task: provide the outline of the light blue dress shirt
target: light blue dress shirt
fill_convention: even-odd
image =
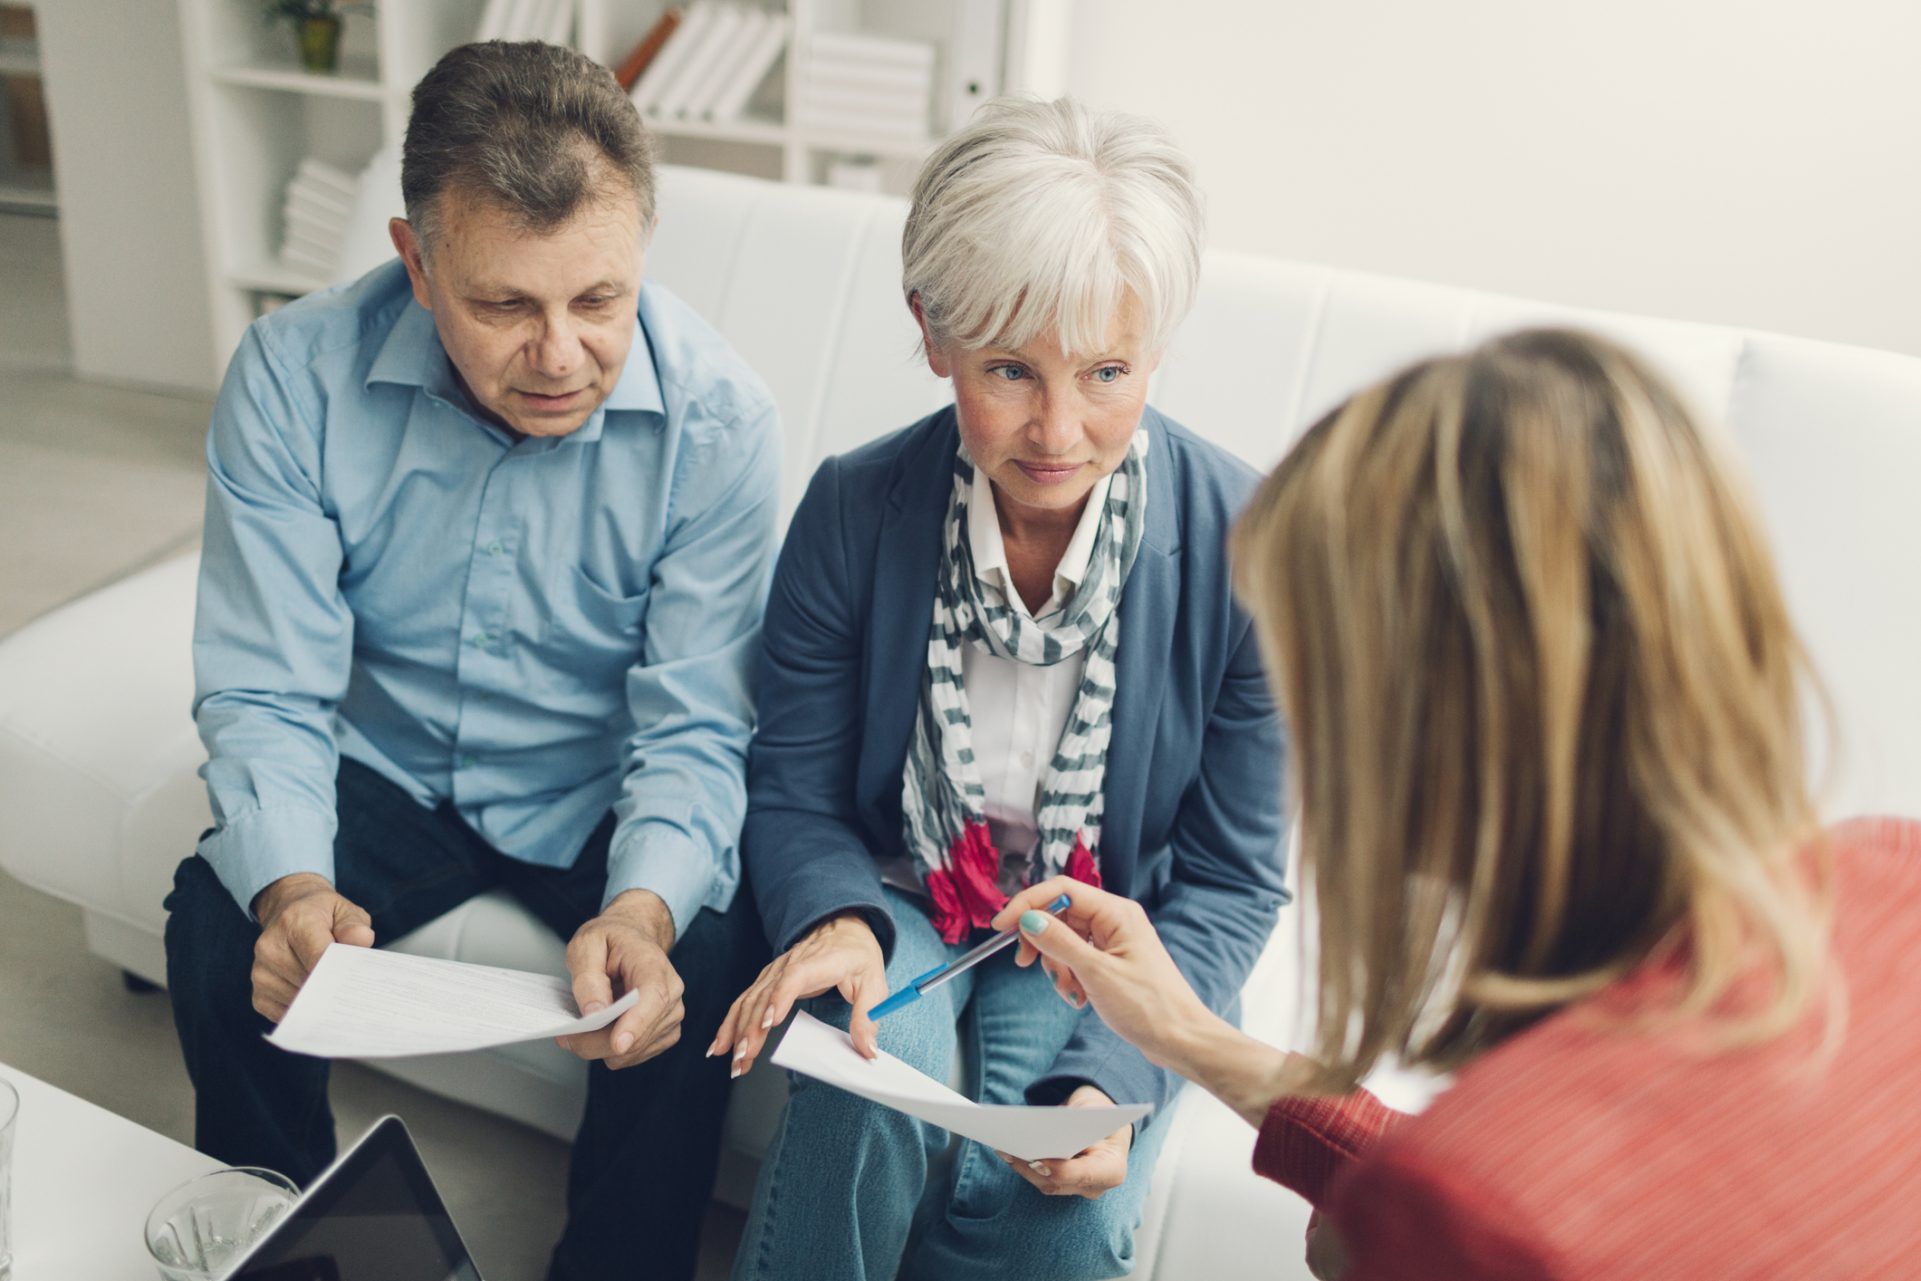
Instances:
[[[779,423],[771,394],[719,335],[663,288],[643,285],[636,336],[618,384],[600,410],[567,437],[518,439],[479,417],[455,376],[430,314],[416,303],[398,259],[350,285],[291,304],[250,326],[230,366],[211,421],[209,490],[194,640],[196,721],[210,758],[203,770],[217,826],[199,848],[244,910],[269,882],[299,871],[333,876],[336,767],[341,752],[381,773],[428,807],[450,799],[464,821],[500,852],[535,865],[569,867],[608,808],[616,810],[605,902],[634,887],[660,894],[680,936],[702,905],[724,910],[738,887],[745,756],[752,725],[750,678],[776,537]]]

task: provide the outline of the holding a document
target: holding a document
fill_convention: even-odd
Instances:
[[[307,1184],[335,1155],[325,1059],[289,1053],[264,1038],[316,972],[349,951],[395,940],[486,892],[504,890],[567,944],[566,1018],[621,1009],[611,1021],[565,1033],[565,1046],[590,1063],[584,1133],[569,1169],[568,1218],[549,1281],[628,1275],[641,1242],[652,1278],[691,1279],[727,1101],[728,1072],[700,1055],[713,1024],[765,955],[750,907],[736,895],[751,705],[747,687],[776,538],[778,413],[766,386],[713,328],[645,276],[645,244],[657,213],[652,141],[611,74],[574,51],[537,42],[456,47],[416,87],[399,170],[407,215],[388,224],[397,256],[343,288],[312,294],[251,325],[232,360],[210,425],[208,505],[194,636],[196,707],[214,828],[177,871],[167,930],[169,991],[196,1100],[196,1146],[226,1163],[267,1166]]]
[[[1003,100],[982,108],[923,165],[905,225],[900,286],[934,375],[950,381],[953,405],[820,466],[792,518],[766,610],[743,857],[776,959],[739,996],[708,1050],[743,1073],[762,1059],[771,1029],[801,1008],[784,1061],[797,1070],[778,1138],[763,1164],[734,1278],[1108,1278],[1124,1273],[1177,1082],[1036,969],[997,955],[936,986],[918,981],[982,943],[1010,893],[1061,875],[1139,900],[1207,1004],[1230,1009],[1284,902],[1280,731],[1247,618],[1234,606],[1220,553],[1229,519],[1255,485],[1252,471],[1146,404],[1149,378],[1192,301],[1198,275],[1202,207],[1188,160],[1153,122],[1074,104]],[[976,1070],[959,1099],[943,1089],[965,1028]],[[953,1132],[966,1136],[951,1167],[930,1162]],[[918,990],[875,1021],[877,1005]]]

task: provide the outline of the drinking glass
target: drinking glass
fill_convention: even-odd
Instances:
[[[11,1234],[11,1166],[19,1104],[18,1092],[5,1080],[0,1080],[0,1281],[8,1281],[12,1274],[13,1242]]]
[[[162,1197],[146,1220],[145,1241],[164,1281],[206,1281],[219,1276],[278,1221],[295,1202],[299,1192],[287,1177],[270,1170],[247,1167],[228,1167],[192,1179]]]

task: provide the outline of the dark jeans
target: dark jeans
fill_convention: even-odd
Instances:
[[[618,1073],[592,1063],[585,1115],[572,1152],[567,1195],[568,1224],[554,1254],[551,1278],[691,1278],[695,1274],[700,1223],[712,1190],[729,1083],[727,1058],[702,1058],[723,1013],[764,964],[766,948],[751,904],[743,891],[726,914],[703,909],[670,953],[685,986],[683,1038],[664,1054]],[[196,1147],[225,1163],[275,1168],[304,1186],[332,1161],[336,1148],[326,1060],[285,1053],[261,1038],[272,1026],[252,1008],[251,968],[259,927],[235,903],[207,863],[196,854],[179,865],[165,935],[173,1013],[196,1098]],[[377,940],[390,942],[490,888],[503,887],[564,939],[599,911],[614,821],[611,813],[594,831],[571,869],[538,868],[508,858],[491,848],[446,805],[426,811],[392,783],[357,762],[342,759],[338,780],[335,888],[370,914]]]

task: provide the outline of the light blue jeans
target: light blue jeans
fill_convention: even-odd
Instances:
[[[1131,1147],[1126,1181],[1097,1200],[1044,1195],[1020,1178],[989,1147],[964,1139],[946,1176],[931,1179],[929,1166],[950,1141],[947,1132],[823,1083],[790,1074],[791,1097],[766,1155],[733,1274],[734,1281],[816,1278],[925,1281],[1046,1277],[1053,1281],[1104,1281],[1133,1270],[1133,1239],[1165,1124],[1153,1117]],[[1045,1074],[1083,1016],[1059,997],[1039,965],[1020,970],[1010,952],[991,959],[879,1023],[880,1047],[938,1080],[947,1080],[964,1020],[976,1052],[969,1061],[971,1095],[985,1104],[1023,1103],[1025,1087]],[[893,991],[967,947],[944,944],[914,900],[890,887],[885,891],[898,938],[886,975]],[[806,1004],[815,1016],[845,1029],[851,1011],[831,993]]]

